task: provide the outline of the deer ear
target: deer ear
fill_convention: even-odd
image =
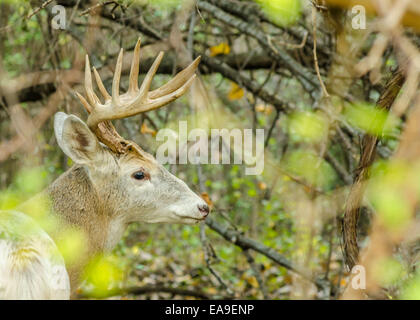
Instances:
[[[63,152],[72,159],[75,163],[82,164],[87,164],[99,160],[102,153],[102,149],[96,137],[84,122],[74,115],[68,115],[59,111],[55,116],[54,121],[54,129],[56,138],[59,145]]]

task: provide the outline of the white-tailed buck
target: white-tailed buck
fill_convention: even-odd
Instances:
[[[96,70],[93,70],[97,85],[104,98],[103,104],[93,91],[89,60],[86,55],[85,79],[86,99],[77,94],[89,114],[87,124],[75,116],[60,112],[55,115],[54,126],[56,139],[61,150],[76,163],[43,192],[14,211],[0,212],[0,299],[68,299],[78,286],[84,268],[91,258],[100,253],[112,250],[122,236],[128,224],[132,222],[193,224],[204,220],[209,213],[208,205],[182,181],[171,174],[150,155],[133,142],[122,138],[111,123],[112,119],[121,119],[161,107],[175,100],[186,92],[194,80],[199,58],[163,86],[149,92],[152,80],[163,57],[161,52],[138,88],[140,49],[140,39],[136,45],[132,62],[127,93],[120,95],[119,90],[123,53],[119,53],[112,85],[112,96],[108,94]],[[56,245],[64,235],[68,235],[70,231],[76,231],[82,234],[86,241],[76,260],[69,261],[60,254]],[[27,213],[32,201],[42,202],[45,206],[48,219],[55,226],[46,232]]]

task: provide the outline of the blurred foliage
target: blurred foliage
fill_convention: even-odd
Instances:
[[[115,255],[99,255],[92,259],[89,263],[84,272],[84,276],[85,282],[84,287],[87,292],[88,290],[89,296],[97,298],[106,297],[108,292],[119,287],[124,279],[124,262]]]
[[[386,136],[394,132],[398,124],[399,120],[395,118],[395,116],[391,115],[387,112],[379,109],[374,106],[362,103],[349,106],[345,109],[343,115],[350,124],[359,129],[366,131],[366,132],[376,136]]]
[[[412,279],[408,280],[404,287],[403,291],[401,295],[401,299],[408,300],[420,300],[420,274],[417,273]]]
[[[394,258],[388,258],[384,260],[380,260],[376,262],[375,271],[374,275],[375,275],[377,282],[384,286],[387,286],[400,282],[404,275],[404,268],[401,263],[401,262]]]
[[[292,141],[303,141],[317,143],[315,142],[320,142],[325,139],[328,132],[328,122],[322,114],[310,112],[299,112],[301,113],[296,113],[290,116],[288,128],[290,137],[291,137]]]
[[[294,23],[299,19],[301,12],[301,0],[255,0],[261,7],[264,12],[272,21],[280,26],[286,26],[290,24]]]
[[[372,173],[373,178],[369,186],[368,192],[368,196],[376,210],[380,215],[380,217],[387,227],[391,229],[401,230],[402,228],[406,227],[410,220],[412,211],[407,196],[406,190],[406,185],[414,185],[419,190],[418,182],[419,175],[419,171],[403,163],[395,163],[377,162],[373,168]]]
[[[298,150],[288,155],[286,159],[287,167],[290,171],[296,175],[305,179],[309,185],[317,186],[323,190],[327,190],[332,188],[336,180],[336,174],[329,163],[312,152],[310,151]]]

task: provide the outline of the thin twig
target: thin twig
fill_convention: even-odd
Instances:
[[[48,0],[46,1],[39,7],[35,9],[32,13],[28,14],[26,18],[29,19],[43,9],[54,0]]]
[[[248,250],[243,250],[243,254],[244,254],[248,262],[259,285],[259,288],[265,300],[266,300],[270,299],[269,295],[265,286],[262,278],[254,259],[251,254],[248,248]]]
[[[280,116],[280,112],[276,109],[276,113],[275,118],[274,118],[272,123],[267,134],[266,141],[265,139],[264,147],[267,148],[268,144],[277,122]]]
[[[84,16],[82,15],[90,14],[90,12],[94,11],[102,7],[104,7],[110,4],[115,4],[113,5],[119,6],[119,4],[115,1],[106,1],[108,2],[98,3],[93,6],[88,8],[80,13],[79,16]],[[112,9],[115,10],[115,7]]]
[[[164,293],[168,293],[174,295],[190,296],[206,300],[212,299],[212,297],[201,291],[196,289],[192,290],[180,288],[175,288],[167,287],[160,285],[155,285],[157,286],[152,286],[132,287],[121,289],[110,290],[105,293],[105,295],[101,295],[101,299],[118,296],[123,296],[131,294],[132,295],[139,295],[159,292]],[[78,295],[79,298],[88,298],[93,296],[87,292],[83,292]]]
[[[323,81],[321,76],[318,62],[317,51],[317,29],[316,10],[314,6],[312,9],[313,33],[313,50],[314,62],[317,75],[319,81],[323,91],[323,93],[325,97],[329,97],[330,96]]]

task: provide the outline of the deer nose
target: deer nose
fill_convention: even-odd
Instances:
[[[203,205],[198,205],[199,212],[200,211],[203,215],[205,217],[207,217],[210,211],[209,206],[206,204],[201,204]]]

